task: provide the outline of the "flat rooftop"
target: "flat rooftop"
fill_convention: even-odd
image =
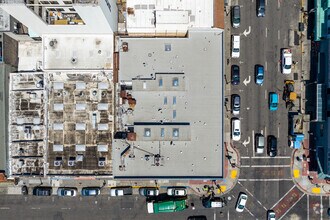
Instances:
[[[201,31],[189,31],[189,38],[119,38],[120,49],[119,56],[119,82],[121,86],[121,93],[117,101],[119,106],[117,110],[118,118],[116,125],[117,131],[123,131],[129,134],[125,140],[117,136],[113,141],[113,171],[115,178],[171,178],[182,179],[186,178],[195,179],[201,178],[206,179],[222,178],[223,174],[223,49],[223,31],[218,29],[210,29]]]
[[[113,34],[99,34],[95,35],[91,34],[84,34],[80,35],[76,34],[49,34],[47,35],[43,35],[43,68],[46,70],[70,70],[74,69],[81,70],[104,70],[102,69],[109,70],[113,68]]]
[[[185,35],[188,29],[193,27],[202,28],[209,28],[213,27],[213,0],[180,0],[182,1],[174,0],[127,0],[127,30],[129,35],[140,34],[171,35],[177,34],[178,35]]]

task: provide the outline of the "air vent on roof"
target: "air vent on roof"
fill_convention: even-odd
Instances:
[[[49,46],[53,48],[56,46],[57,42],[57,40],[56,39],[52,39],[49,43]]]
[[[98,166],[102,167],[105,166],[106,161],[105,163],[105,157],[100,157],[98,162]]]
[[[75,157],[70,157],[68,162],[68,166],[74,166],[75,164]]]
[[[74,64],[78,63],[77,62],[77,57],[72,57],[71,59],[71,63]]]
[[[123,42],[122,45],[123,52],[128,52],[128,43],[127,42]]]

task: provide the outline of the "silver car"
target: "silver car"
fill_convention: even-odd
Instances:
[[[72,188],[60,187],[59,189],[58,187],[57,194],[58,196],[73,197],[77,195],[77,190],[76,188]]]

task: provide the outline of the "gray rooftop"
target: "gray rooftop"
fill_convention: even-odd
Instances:
[[[119,46],[126,42],[129,50],[119,52],[119,82],[123,85],[128,85],[127,94],[135,100],[136,104],[131,103],[123,98],[119,113],[120,118],[116,127],[120,130],[134,129],[136,139],[132,141],[119,139],[114,139],[113,148],[113,170],[115,178],[180,178],[202,178],[206,179],[219,178],[223,176],[223,59],[223,31],[218,29],[205,29],[201,30],[190,30],[188,38],[120,38]],[[132,109],[133,113],[128,110]]]

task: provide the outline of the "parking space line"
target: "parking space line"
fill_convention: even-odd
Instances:
[[[268,1],[267,0],[265,2],[266,7],[268,3]]]
[[[250,210],[245,207],[245,209],[251,216],[255,218],[255,217]]]
[[[265,99],[267,99],[267,90],[265,90]]]
[[[280,135],[280,130],[278,126],[277,129],[278,133],[277,131],[277,136],[279,139]]]
[[[248,156],[244,156],[239,158],[243,159],[247,159],[252,158]]]
[[[267,39],[267,28],[266,26],[265,32],[265,36]]]
[[[278,30],[278,40],[280,40],[280,30]]]
[[[265,139],[267,136],[267,129],[265,125],[265,130],[264,135]]]
[[[280,8],[280,0],[278,0],[278,8]]]
[[[252,147],[253,157],[255,157],[255,153],[254,149],[255,143],[255,139],[254,130],[252,130]]]
[[[269,62],[265,61],[265,68],[266,72],[268,69],[267,66],[268,68],[268,63]]]

